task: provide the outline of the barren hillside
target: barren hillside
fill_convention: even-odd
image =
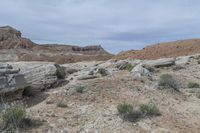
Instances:
[[[181,40],[173,42],[159,43],[160,44],[151,45],[146,47],[141,50],[132,50],[120,53],[116,56],[115,55],[114,59],[128,59],[126,58],[135,59],[156,59],[170,57],[176,57],[180,56],[189,55],[200,53],[200,39],[191,39],[189,40]]]

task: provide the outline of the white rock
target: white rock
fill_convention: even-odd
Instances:
[[[190,60],[191,56],[184,56],[176,58],[175,64],[178,65],[183,65],[187,64]]]
[[[155,67],[166,67],[171,66],[175,64],[175,59],[173,58],[161,58],[163,59],[151,60],[143,61],[145,62],[141,64],[143,64]]]
[[[26,69],[23,73],[24,74],[27,81],[31,86],[38,89],[42,89],[50,87],[51,85],[57,81],[56,70],[57,70],[55,66],[51,64],[47,64],[49,65],[39,65],[32,67],[31,66]]]
[[[34,62],[18,62],[11,64],[14,66],[12,67],[17,67],[21,69],[20,73],[23,74],[26,80],[30,87],[36,91],[38,91],[42,89],[45,89],[50,87],[57,81],[57,77],[56,72],[57,74],[57,69],[54,64],[54,63],[35,62]]]
[[[138,65],[134,67],[131,72],[133,73],[134,77],[139,78],[141,78],[143,76],[150,76],[151,75],[149,71],[150,70],[148,70],[141,65]]]

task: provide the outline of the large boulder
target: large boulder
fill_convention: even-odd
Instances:
[[[173,58],[161,58],[163,59],[151,60],[145,61],[143,64],[155,67],[157,68],[162,67],[168,67],[174,65],[175,65],[175,59]]]
[[[24,70],[23,68],[22,74],[26,75],[25,76],[25,78],[30,86],[35,89],[38,90],[46,89],[51,87],[58,79],[56,73],[57,75],[57,69],[54,64],[42,64],[44,65],[39,65],[27,66]]]
[[[52,87],[60,81],[60,78],[65,78],[63,74],[62,76],[63,71],[62,67],[58,66],[60,65],[55,65],[54,63],[48,62],[16,62],[12,64],[14,66],[12,67],[17,67],[21,69],[20,73],[23,74],[29,85],[29,87],[34,91],[32,92],[36,92],[47,89]]]
[[[25,87],[29,86],[28,85],[25,79],[23,74],[19,74],[19,69],[12,69],[12,66],[7,64],[0,64],[0,97],[4,100],[8,100],[10,101],[22,98],[22,95]]]

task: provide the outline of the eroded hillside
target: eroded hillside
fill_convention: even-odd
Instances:
[[[173,42],[161,43],[156,44],[154,45],[150,45],[146,47],[141,50],[133,50],[127,51],[120,53],[116,56],[115,55],[114,59],[128,59],[126,58],[133,59],[157,59],[161,58],[174,57],[191,55],[196,54],[200,52],[200,39],[191,39],[189,40],[181,40]]]
[[[21,36],[21,32],[9,26],[4,26],[6,27],[0,27],[0,61],[4,61],[2,62],[9,61],[45,61],[61,63],[68,63],[81,61],[104,60],[111,59],[112,55],[106,51],[99,45],[95,45],[83,47],[67,45],[50,44],[46,44],[40,45],[35,43],[28,39]]]

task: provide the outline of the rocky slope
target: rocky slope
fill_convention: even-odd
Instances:
[[[200,39],[192,39],[188,40],[181,40],[173,42],[161,43],[153,45],[148,46],[144,48],[141,50],[132,50],[125,52],[123,52],[114,57],[114,59],[128,59],[126,58],[133,59],[156,59],[170,57],[175,57],[189,55],[200,53]]]
[[[66,133],[69,132],[91,133],[95,132],[108,133],[112,132],[119,133],[193,133],[198,133],[200,129],[200,91],[199,86],[193,87],[188,87],[188,83],[195,83],[199,84],[200,75],[199,71],[200,67],[200,55],[194,55],[192,56],[186,56],[175,58],[165,58],[154,60],[126,60],[112,61],[114,60],[104,61],[82,62],[65,64],[61,65],[65,74],[65,80],[69,82],[63,86],[47,90],[30,97],[26,97],[21,101],[28,106],[26,106],[27,117],[40,123],[35,126],[19,129],[19,132],[33,133],[38,132]],[[117,108],[119,104],[125,102],[132,104],[134,108],[141,104],[147,104],[151,102],[155,104],[161,112],[161,116],[149,116],[143,117],[134,122],[123,120],[119,113]],[[37,80],[35,75],[40,75],[39,80],[42,76],[46,81],[39,82],[40,86],[45,85],[51,75],[52,74],[44,76],[47,69],[51,68],[51,63],[31,62],[8,62],[15,68],[21,68],[22,74],[25,74],[25,78],[29,79],[30,83],[34,83],[30,78]],[[169,88],[161,89],[159,84],[160,76],[167,73],[173,77],[173,81],[169,80],[172,84],[176,83],[176,90],[169,85]],[[55,73],[54,69],[51,70]]]
[[[90,46],[82,47],[67,45],[58,45],[54,44],[50,45],[48,44],[40,45],[35,43],[28,39],[21,36],[21,32],[11,27],[7,26],[3,27],[0,27],[0,61],[47,61],[61,63],[76,62],[86,60],[104,60],[108,59],[112,57],[112,55],[107,52],[99,45]]]

